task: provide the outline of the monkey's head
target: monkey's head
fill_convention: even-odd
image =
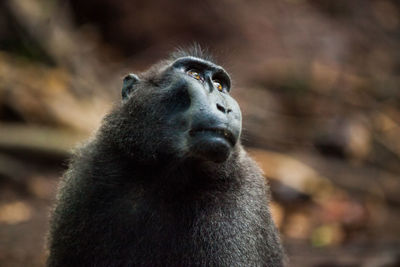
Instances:
[[[122,92],[122,103],[105,120],[102,130],[110,144],[114,144],[122,151],[142,162],[151,162],[155,160],[177,160],[194,159],[219,163],[226,161],[239,144],[239,140],[241,132],[241,113],[237,102],[230,96],[231,82],[229,75],[222,67],[208,60],[197,50],[197,54],[181,52],[154,66],[141,75],[129,74],[124,78]]]

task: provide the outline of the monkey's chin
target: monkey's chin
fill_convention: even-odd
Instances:
[[[231,153],[232,149],[232,145],[225,138],[218,136],[199,136],[194,139],[192,143],[191,148],[192,155],[202,160],[215,162],[216,163],[221,163],[227,160]]]

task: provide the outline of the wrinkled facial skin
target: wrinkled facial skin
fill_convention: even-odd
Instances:
[[[231,84],[230,77],[223,68],[208,61],[193,57],[182,57],[162,67],[160,71],[146,78],[146,74],[142,79],[132,73],[125,77],[122,91],[123,101],[122,106],[117,110],[119,121],[112,121],[112,114],[108,122],[115,125],[113,129],[120,132],[114,136],[124,137],[118,141],[122,148],[143,159],[154,160],[174,158],[186,159],[191,158],[219,163],[227,160],[239,142],[242,124],[240,108],[236,101],[229,95]]]

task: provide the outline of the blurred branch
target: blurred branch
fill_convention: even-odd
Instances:
[[[75,77],[62,68],[50,68],[46,66],[36,64],[15,59],[11,55],[0,52],[0,106],[7,106],[20,116],[27,122],[31,122],[48,125],[61,126],[78,130],[86,133],[90,133],[97,128],[103,115],[109,108],[110,104],[110,100],[97,94],[90,97],[79,97],[73,93],[70,89]]]
[[[313,168],[303,163],[296,158],[291,156],[275,152],[251,148],[253,149],[249,149],[249,153],[257,162],[261,167],[268,178],[277,180],[281,183],[302,193],[309,195],[314,201],[318,202],[318,199],[322,196],[327,197],[334,193],[334,186],[330,180],[320,174]]]
[[[254,157],[264,171],[266,176],[300,192],[309,195],[315,202],[319,203],[321,198],[326,198],[335,194],[344,189],[352,194],[356,193],[363,196],[369,196],[380,199],[385,199],[391,203],[396,205],[400,205],[400,198],[398,193],[400,190],[400,180],[398,176],[380,169],[364,166],[353,166],[344,161],[321,157],[310,153],[294,154],[291,155],[257,149],[249,149],[249,153]]]
[[[375,197],[379,199],[384,199],[393,204],[400,205],[400,197],[398,193],[400,190],[400,180],[398,175],[379,168],[362,165],[352,165],[345,161],[331,158],[320,157],[320,156],[310,153],[304,153],[297,155],[293,155],[297,158],[301,158],[301,161],[312,168],[321,175],[327,178],[338,187],[340,187],[354,194],[358,194],[361,196],[368,196]]]
[[[110,71],[105,65],[100,63],[97,56],[94,52],[94,48],[95,44],[84,35],[74,29],[70,19],[68,5],[63,5],[61,8],[52,1],[34,1],[8,0],[3,3],[3,7],[16,23],[21,30],[22,38],[26,35],[39,45],[40,49],[49,55],[51,61],[54,61],[58,66],[62,66],[75,75],[73,80],[71,80],[71,88],[78,96],[96,94],[96,96],[103,95],[103,97],[108,98],[109,89],[115,77],[110,75]]]
[[[377,128],[375,133],[374,138],[377,142],[385,147],[389,151],[394,154],[400,163],[400,141],[398,137],[400,136],[400,124],[398,123],[387,114],[384,112],[376,112],[374,118],[375,127]]]
[[[42,151],[50,154],[65,155],[69,154],[71,149],[80,141],[87,137],[87,136],[75,132],[58,129],[26,125],[22,125],[0,124],[0,148],[7,148],[24,149],[34,151]]]

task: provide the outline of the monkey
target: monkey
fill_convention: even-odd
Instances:
[[[103,120],[99,129],[93,137],[76,151],[61,181],[50,223],[47,266],[251,266],[283,266],[285,257],[278,232],[273,222],[269,208],[270,197],[269,189],[262,172],[255,162],[248,156],[240,142],[242,127],[242,117],[239,105],[230,94],[231,78],[224,68],[213,61],[208,53],[198,47],[177,51],[139,75],[129,74],[123,80],[122,99]]]

